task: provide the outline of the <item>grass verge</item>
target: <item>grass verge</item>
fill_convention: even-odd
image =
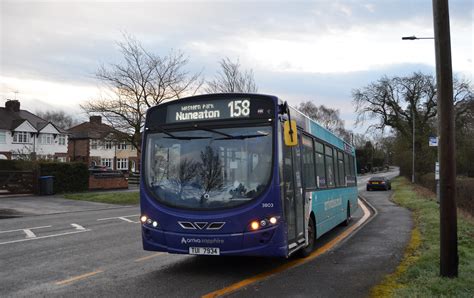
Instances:
[[[104,203],[126,205],[131,205],[139,203],[139,192],[101,192],[95,193],[83,193],[65,194],[64,197],[68,199],[87,201]]]
[[[435,195],[422,188],[413,185],[404,178],[399,177],[393,181],[392,185],[394,190],[394,202],[411,210],[414,218],[415,226],[412,232],[411,239],[405,251],[404,258],[394,273],[389,275],[378,285],[371,290],[371,297],[438,297],[442,296],[473,297],[474,293],[474,224],[471,219],[458,212],[458,238],[459,278],[440,278],[439,273],[439,206],[435,201]]]

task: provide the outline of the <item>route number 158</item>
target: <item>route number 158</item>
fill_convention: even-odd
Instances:
[[[248,117],[250,113],[250,101],[248,100],[237,100],[229,102],[228,106],[230,110],[230,117]]]

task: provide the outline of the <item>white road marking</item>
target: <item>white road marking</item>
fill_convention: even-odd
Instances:
[[[107,218],[97,219],[97,221],[101,221],[117,219],[120,220],[132,223],[139,223],[139,221],[134,221],[129,219],[129,217],[133,217],[137,218],[140,214],[136,214],[134,215],[121,216],[115,217],[111,217]]]
[[[82,226],[78,224],[72,223],[71,226],[72,226],[77,230],[85,230],[87,229]]]
[[[36,235],[29,229],[23,229],[23,231],[26,235],[26,238],[36,238]]]
[[[57,234],[42,236],[37,237],[33,238],[29,238],[17,240],[2,242],[0,242],[0,245],[14,243],[28,241],[33,240],[37,240],[41,239],[57,237],[67,235],[81,233],[86,232],[91,230],[87,229],[86,230],[82,230],[78,231],[68,232]]]
[[[48,226],[32,227],[31,228],[19,229],[12,230],[0,231],[0,233],[7,233],[20,231],[31,230],[35,229],[48,228],[52,226],[50,225]]]
[[[138,223],[136,222],[131,220],[125,217],[117,217],[120,219],[124,221],[134,223]]]

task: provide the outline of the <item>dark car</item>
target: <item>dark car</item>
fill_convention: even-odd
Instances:
[[[93,173],[98,173],[103,172],[112,171],[111,169],[106,166],[102,165],[94,165],[89,168],[89,171]]]
[[[385,177],[373,177],[369,179],[369,180],[366,187],[367,191],[374,190],[391,190],[391,183],[389,179]]]

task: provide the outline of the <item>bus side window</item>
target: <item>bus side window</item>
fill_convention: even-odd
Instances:
[[[348,181],[351,175],[350,170],[350,159],[348,154],[346,153],[344,153],[344,157],[345,175],[345,180]],[[347,186],[353,186],[349,184],[348,184]]]
[[[324,148],[323,144],[319,143],[320,142],[315,141],[315,151],[316,173],[316,179],[317,187],[320,188],[325,188],[327,187],[326,180],[325,165],[324,156]]]
[[[338,175],[338,186],[346,186],[345,180],[344,169],[344,155],[341,151],[337,151],[337,157]]]
[[[334,187],[335,183],[334,184],[335,178],[334,172],[333,153],[333,149],[327,145],[324,146],[325,152],[326,171],[327,185],[329,187]]]
[[[302,136],[302,142],[303,172],[303,176],[305,188],[315,188],[316,186],[315,170],[313,150],[313,143],[312,139],[306,136]]]

